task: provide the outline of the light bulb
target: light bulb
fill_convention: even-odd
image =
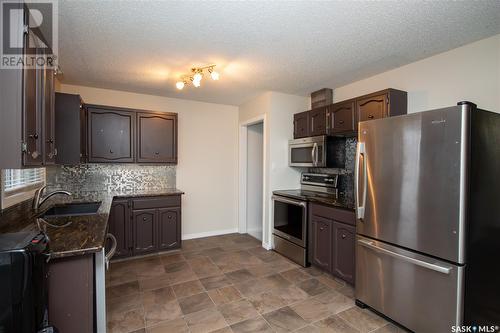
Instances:
[[[212,80],[219,80],[220,75],[219,73],[215,71],[211,71],[210,75],[211,75]]]
[[[201,79],[199,80],[193,80],[192,82],[194,87],[200,87],[201,83]]]
[[[176,88],[180,90],[182,90],[184,88],[185,84],[183,81],[178,81],[176,84]]]
[[[199,73],[195,73],[193,76],[193,82],[197,82],[196,81],[200,82],[202,79],[202,74],[198,72]]]

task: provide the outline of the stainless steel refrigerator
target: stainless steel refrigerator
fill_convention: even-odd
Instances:
[[[361,122],[359,128],[355,179],[357,224],[356,251],[356,275],[355,296],[358,306],[368,306],[415,332],[450,332],[453,325],[500,325],[500,114],[478,109],[470,102],[459,102],[457,106],[383,119]]]

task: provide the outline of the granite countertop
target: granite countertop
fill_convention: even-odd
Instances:
[[[119,198],[181,195],[185,193],[174,188],[158,190],[126,190],[117,192],[105,193],[93,192],[79,193],[77,197],[72,199],[62,195],[56,195],[43,204],[41,210],[36,212],[31,207],[31,199],[11,208],[6,209],[0,213],[0,233],[6,233],[32,230],[37,228],[37,218],[54,205],[69,203],[90,202],[102,202],[96,214],[77,216],[45,217],[44,220],[53,225],[60,226],[71,223],[67,226],[58,228],[42,223],[50,242],[50,258],[58,258],[98,252],[104,247],[108,226],[108,219],[113,198]]]

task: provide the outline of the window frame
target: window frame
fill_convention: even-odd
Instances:
[[[12,206],[34,197],[34,193],[41,187],[45,186],[46,182],[46,168],[36,168],[44,170],[43,171],[42,181],[30,183],[18,187],[11,190],[5,190],[6,170],[1,170],[0,179],[0,209],[5,209]],[[21,170],[27,170],[26,168]]]

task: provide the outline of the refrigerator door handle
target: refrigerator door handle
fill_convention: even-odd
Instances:
[[[367,175],[366,165],[365,150],[365,142],[358,142],[358,146],[356,154],[355,176],[356,196],[356,217],[361,220],[364,219],[365,211],[366,197]],[[362,196],[360,199],[359,177],[361,154],[363,158],[363,183]],[[361,206],[360,201],[363,201]]]
[[[386,249],[382,247],[376,245],[371,241],[366,240],[362,239],[358,239],[359,244],[365,247],[376,251],[393,257],[425,268],[441,273],[446,274],[450,274],[452,268],[448,267],[444,267],[435,263],[431,263],[417,259],[409,257]]]

